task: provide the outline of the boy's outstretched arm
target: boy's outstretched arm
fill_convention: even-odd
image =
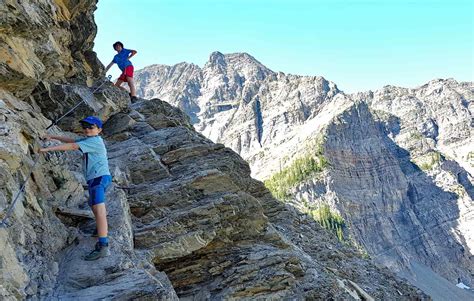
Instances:
[[[131,53],[128,58],[129,59],[134,56],[137,52],[136,50],[130,50]]]
[[[111,68],[114,63],[113,60],[111,63],[108,63],[110,64],[106,67],[105,72],[106,74],[110,68]]]
[[[76,143],[67,143],[59,145],[45,148],[41,148],[38,152],[43,153],[51,151],[64,151],[77,150],[79,149],[79,145]]]
[[[75,141],[75,139],[67,137],[51,135],[45,135],[43,138],[43,139],[48,140],[57,140],[64,143],[74,143]]]

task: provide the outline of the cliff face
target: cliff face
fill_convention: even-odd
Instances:
[[[183,112],[157,99],[128,103],[128,96],[106,83],[99,89],[103,67],[91,50],[95,32],[93,17],[96,1],[6,1],[0,8],[3,17],[0,38],[0,64],[2,71],[0,88],[0,218],[4,217],[19,188],[34,168],[25,190],[8,221],[8,226],[0,228],[0,295],[2,300],[33,299],[60,300],[147,299],[240,299],[244,298],[341,299],[425,299],[426,295],[361,256],[356,250],[339,242],[310,217],[275,200],[261,182],[251,179],[249,166],[238,154],[220,144],[216,144],[194,130]],[[75,136],[75,123],[85,115],[96,114],[106,121],[104,130],[114,182],[107,194],[112,256],[93,263],[84,261],[83,257],[96,241],[89,234],[95,226],[85,202],[84,180],[79,170],[79,153],[54,153],[39,157],[35,152],[46,127],[78,101],[86,102],[51,130],[54,134]],[[255,78],[268,76],[263,68]]]
[[[0,11],[2,18],[1,22],[2,30],[0,34],[2,61],[0,66],[1,74],[1,88],[12,93],[20,98],[30,95],[39,82],[47,82],[64,81],[67,77],[71,82],[76,79],[81,82],[86,79],[89,83],[102,72],[103,68],[92,49],[96,28],[93,17],[93,12],[95,8],[95,1],[90,0],[86,1],[36,1],[32,3],[25,1],[3,1]]]
[[[273,72],[247,54],[233,54],[225,55],[215,52],[203,68],[183,63],[173,66],[154,65],[137,72],[137,80],[142,96],[157,96],[181,108],[190,116],[197,130],[212,140],[230,147],[237,152],[250,164],[253,176],[259,179],[271,179],[275,176],[282,178],[281,170],[293,179],[277,183],[279,187],[287,186],[286,199],[302,210],[313,209],[325,204],[342,215],[347,225],[344,229],[345,235],[367,251],[374,259],[392,269],[439,298],[451,298],[456,295],[443,295],[444,292],[459,291],[454,285],[459,279],[472,286],[473,222],[473,164],[474,127],[472,114],[474,99],[472,83],[457,82],[453,79],[435,80],[414,89],[387,86],[378,91],[347,95],[337,89],[336,85],[320,77],[306,77]],[[319,157],[328,162],[321,171],[304,173],[314,167],[301,166],[302,158]]]
[[[458,162],[460,166],[471,174],[474,174],[474,157],[472,153],[474,140],[474,121],[473,117],[474,103],[474,93],[473,82],[458,82],[452,79],[445,80],[433,80],[422,86],[412,89],[388,86],[371,94],[358,94],[355,98],[361,97],[367,100],[373,110],[380,111],[393,115],[400,120],[400,132],[394,134],[395,142],[410,152],[413,157],[418,157],[431,149],[435,148],[446,156]]]
[[[330,165],[323,180],[309,179],[298,185],[292,192],[299,200],[305,200],[311,203],[327,203],[341,213],[353,238],[367,250],[375,260],[401,273],[421,287],[429,291],[430,277],[436,278],[435,273],[455,283],[460,278],[466,283],[471,282],[473,267],[470,234],[468,229],[472,221],[470,217],[473,209],[471,196],[472,188],[467,182],[464,188],[458,179],[468,174],[453,161],[441,158],[436,167],[427,174],[417,165],[411,161],[410,153],[398,145],[388,137],[388,130],[385,123],[374,117],[364,102],[348,110],[339,116],[329,125],[325,134],[324,153]],[[424,266],[423,272],[417,272],[417,266]],[[390,123],[394,126],[398,119],[394,118]]]
[[[81,183],[67,166],[72,156],[54,154],[39,158],[36,152],[41,142],[39,138],[45,134],[45,128],[54,120],[82,99],[91,106],[82,105],[72,114],[58,123],[65,129],[73,129],[73,122],[88,114],[94,113],[106,118],[116,111],[127,106],[128,98],[107,84],[94,96],[86,85],[97,85],[103,68],[91,49],[96,30],[93,15],[96,1],[3,1],[0,7],[1,20],[0,45],[0,133],[0,218],[4,218],[8,208],[33,167],[33,161],[39,160],[26,186],[25,192],[15,207],[8,228],[0,228],[0,299],[13,300],[36,296],[43,297],[51,293],[60,272],[59,268],[62,258],[62,252],[78,238],[78,230],[61,221],[57,216],[58,208],[71,206],[83,202],[84,194]],[[52,132],[58,134],[61,130],[55,127]]]

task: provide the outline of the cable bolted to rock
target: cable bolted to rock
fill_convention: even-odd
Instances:
[[[38,154],[36,159],[35,159],[33,164],[28,173],[27,177],[21,186],[13,201],[9,207],[5,215],[5,216],[0,223],[0,228],[8,227],[7,226],[7,220],[10,216],[12,213],[17,201],[24,190],[27,182],[34,170],[40,158],[40,154]]]
[[[9,207],[8,208],[3,218],[0,223],[0,228],[5,228],[8,226],[7,221],[11,215],[20,196],[23,193],[27,183],[41,157],[41,154],[38,154],[24,181]],[[46,132],[47,131],[61,120],[66,116],[71,113],[79,107],[85,100],[83,99],[68,111],[57,119],[50,125],[46,128]],[[110,74],[105,81],[104,81],[92,91],[92,95],[93,94],[100,89],[103,85],[111,80],[112,76]]]
[[[50,128],[58,123],[58,122],[71,113],[79,107],[85,101],[84,98],[83,99],[67,112],[54,121],[53,123],[46,128],[46,130],[50,129]],[[113,76],[109,75],[107,76],[107,80],[103,81],[100,85],[93,90],[92,93],[93,94],[97,91],[106,83],[110,81],[111,81],[112,77]]]

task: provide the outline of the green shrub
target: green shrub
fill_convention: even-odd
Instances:
[[[414,132],[413,130],[410,134],[410,139],[415,140],[421,140],[423,137],[423,135],[417,131],[415,130]]]
[[[269,189],[274,197],[282,201],[290,197],[289,190],[299,183],[307,179],[313,174],[321,172],[329,163],[323,155],[323,150],[322,143],[319,142],[311,146],[313,150],[313,154],[309,154],[294,160],[291,165],[283,169],[279,172],[273,175],[268,179],[264,181],[265,186]]]
[[[452,190],[459,198],[463,198],[465,196],[466,192],[463,186],[458,184],[456,185],[452,188]]]
[[[471,162],[469,163],[471,167],[474,167],[474,152],[470,151],[472,152],[469,152],[467,156],[467,160]]]
[[[313,217],[322,227],[334,233],[341,242],[344,241],[343,228],[344,230],[345,224],[344,219],[338,214],[331,211],[329,205],[323,203],[319,208],[315,209],[307,209],[307,213]]]
[[[426,159],[422,161],[425,161],[419,165],[420,169],[426,171],[430,170],[441,161],[441,155],[439,152],[433,151],[428,154]]]

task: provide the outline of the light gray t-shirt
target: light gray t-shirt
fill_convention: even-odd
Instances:
[[[83,154],[83,168],[86,181],[102,176],[106,175],[110,175],[108,163],[107,154],[106,148],[103,139],[99,136],[88,137],[75,140]]]

